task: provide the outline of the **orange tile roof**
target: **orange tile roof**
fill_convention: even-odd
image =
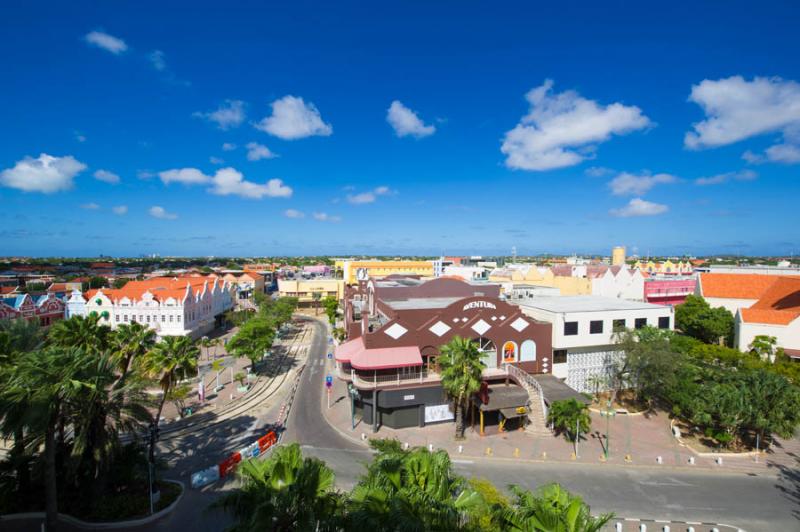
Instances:
[[[113,301],[119,300],[126,297],[132,300],[137,300],[148,290],[156,300],[162,301],[172,297],[181,301],[185,293],[187,284],[191,286],[194,293],[202,291],[204,283],[208,282],[209,287],[213,286],[214,281],[219,279],[215,276],[184,276],[182,277],[157,277],[141,281],[131,281],[119,289],[102,289],[103,293]],[[91,290],[86,293],[87,300],[92,298],[99,290]]]
[[[756,274],[703,273],[702,273],[700,277],[703,297],[709,297],[739,299],[758,299],[779,279],[788,277],[783,276]]]
[[[787,325],[800,316],[800,277],[779,276],[765,293],[750,308],[742,309],[742,318],[745,322]]]

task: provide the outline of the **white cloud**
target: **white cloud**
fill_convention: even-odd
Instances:
[[[88,167],[71,156],[57,157],[42,153],[38,158],[26,157],[22,160],[16,162],[15,167],[0,171],[0,185],[28,192],[52,193],[72,188],[74,177]]]
[[[245,181],[242,174],[233,168],[224,168],[217,171],[212,181],[212,186],[208,191],[214,194],[226,196],[227,195],[235,195],[246,198],[256,199],[260,199],[264,197],[291,197],[293,191],[289,186],[285,185],[281,179],[271,179],[265,184],[261,184]]]
[[[259,144],[255,142],[251,142],[246,145],[247,150],[247,159],[250,161],[256,161],[264,159],[270,159],[277,156],[266,146]]]
[[[222,130],[226,130],[237,127],[243,123],[246,117],[244,102],[239,100],[227,100],[217,109],[210,112],[196,112],[192,114],[195,117],[201,118],[214,123]]]
[[[418,116],[416,112],[405,106],[400,101],[396,100],[391,103],[387,113],[387,121],[392,127],[398,137],[413,136],[419,138],[425,137],[433,134],[436,130],[435,126],[431,125],[426,125]]]
[[[204,174],[199,170],[195,168],[183,168],[181,169],[175,169],[159,172],[158,175],[164,184],[176,183],[180,183],[188,185],[209,183],[212,178]]]
[[[113,54],[118,55],[127,51],[128,47],[126,43],[121,39],[100,31],[92,31],[84,36],[84,39],[90,44],[105,50]]]
[[[637,175],[625,172],[622,172],[608,183],[613,195],[632,195],[639,196],[644,194],[658,184],[669,184],[677,182],[678,178],[672,175],[663,173],[652,175],[647,174]]]
[[[178,218],[177,214],[170,213],[160,206],[152,206],[149,210],[150,215],[155,218],[169,220],[173,220]]]
[[[626,206],[618,209],[613,209],[609,211],[613,216],[620,217],[631,217],[652,216],[662,214],[669,210],[668,206],[647,201],[640,198],[632,198]]]
[[[317,108],[310,102],[306,103],[302,98],[288,95],[271,103],[272,115],[253,125],[258,129],[285,140],[293,140],[313,136],[328,136],[332,134],[332,126],[324,122]]]
[[[166,64],[165,53],[160,50],[154,50],[148,55],[148,59],[155,70],[164,71],[166,68]]]
[[[304,218],[305,216],[306,215],[302,212],[294,209],[288,209],[283,213],[286,217],[295,219]]]
[[[695,184],[700,185],[713,185],[722,184],[731,180],[744,181],[748,181],[756,179],[759,175],[757,173],[751,170],[741,170],[743,171],[725,173],[707,177],[701,177],[695,180]]]
[[[387,195],[394,194],[395,192],[387,186],[379,186],[374,189],[374,193],[377,195]]]
[[[100,205],[96,203],[90,202],[91,203],[87,203],[80,205],[80,208],[87,210],[96,210],[100,209]]]
[[[119,205],[121,206],[116,206],[112,207],[112,212],[117,215],[125,215],[128,211],[128,207],[125,205]]]
[[[209,156],[209,161],[211,164],[218,165],[224,164],[224,160],[221,158],[213,156]]]
[[[225,151],[232,151],[236,149],[236,144],[227,142],[222,145],[222,150]]]
[[[148,180],[154,177],[156,177],[157,174],[149,170],[137,170],[137,178],[141,180]]]
[[[93,175],[96,179],[107,183],[114,184],[118,184],[120,181],[120,176],[112,172],[102,169],[98,169],[100,170],[95,171]]]
[[[372,192],[366,192],[352,195],[347,195],[347,201],[352,204],[364,204],[373,203],[376,199],[376,195]]]
[[[699,105],[704,111],[705,119],[693,125],[694,130],[686,133],[684,143],[687,148],[694,149],[711,148],[735,143],[751,137],[772,133],[783,135],[783,141],[768,148],[763,155],[748,151],[743,154],[744,159],[752,163],[768,161],[786,163],[800,163],[800,84],[791,80],[784,80],[778,77],[756,77],[749,81],[740,76],[734,76],[718,80],[705,80],[693,86],[689,100]]]
[[[501,150],[507,157],[505,163],[508,168],[539,171],[576,165],[593,155],[597,143],[609,140],[612,135],[621,135],[650,126],[651,122],[638,107],[614,103],[604,106],[583,97],[573,90],[555,94],[551,92],[553,80],[546,80],[543,85],[528,92],[526,98],[530,104],[530,110],[515,128],[506,133]]]
[[[586,169],[584,172],[587,176],[592,177],[604,177],[613,173],[614,173],[614,170],[604,167],[593,166]]]
[[[333,216],[323,212],[313,212],[313,218],[319,221],[336,223],[341,221],[341,218],[338,216]]]

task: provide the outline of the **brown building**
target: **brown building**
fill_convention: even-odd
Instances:
[[[551,324],[535,320],[523,314],[519,308],[500,299],[498,285],[443,278],[426,281],[407,277],[393,276],[385,279],[363,281],[356,287],[347,289],[345,297],[345,324],[349,339],[336,349],[337,375],[350,383],[355,398],[355,408],[364,422],[372,424],[374,431],[382,424],[393,427],[421,426],[428,422],[453,420],[450,404],[442,389],[437,360],[441,346],[457,336],[473,340],[483,354],[484,380],[488,385],[499,382],[516,383],[507,390],[509,397],[529,396],[519,380],[528,380],[531,374],[549,373],[552,354],[551,341]],[[538,409],[539,396],[532,401],[538,404],[505,405],[506,416],[529,412],[528,408],[536,407],[531,419],[543,425],[544,403]],[[504,388],[493,387],[499,400]],[[495,411],[501,427],[506,419]],[[481,420],[486,408],[480,407]]]

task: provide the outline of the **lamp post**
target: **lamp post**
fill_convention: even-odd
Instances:
[[[154,514],[153,495],[153,469],[154,463],[152,458],[148,458],[148,492],[150,515]],[[159,435],[160,430],[153,421],[149,426],[149,435],[151,448],[154,447]]]
[[[616,414],[611,407],[611,400],[607,400],[606,420],[606,436],[605,455],[605,459],[608,460],[610,452],[610,418]]]

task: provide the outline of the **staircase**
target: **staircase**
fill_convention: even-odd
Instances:
[[[547,411],[540,385],[532,376],[523,370],[515,366],[505,363],[502,367],[510,377],[511,377],[527,391],[529,396],[529,412],[528,416],[529,422],[525,429],[527,433],[538,436],[551,436],[552,434],[546,423]]]

